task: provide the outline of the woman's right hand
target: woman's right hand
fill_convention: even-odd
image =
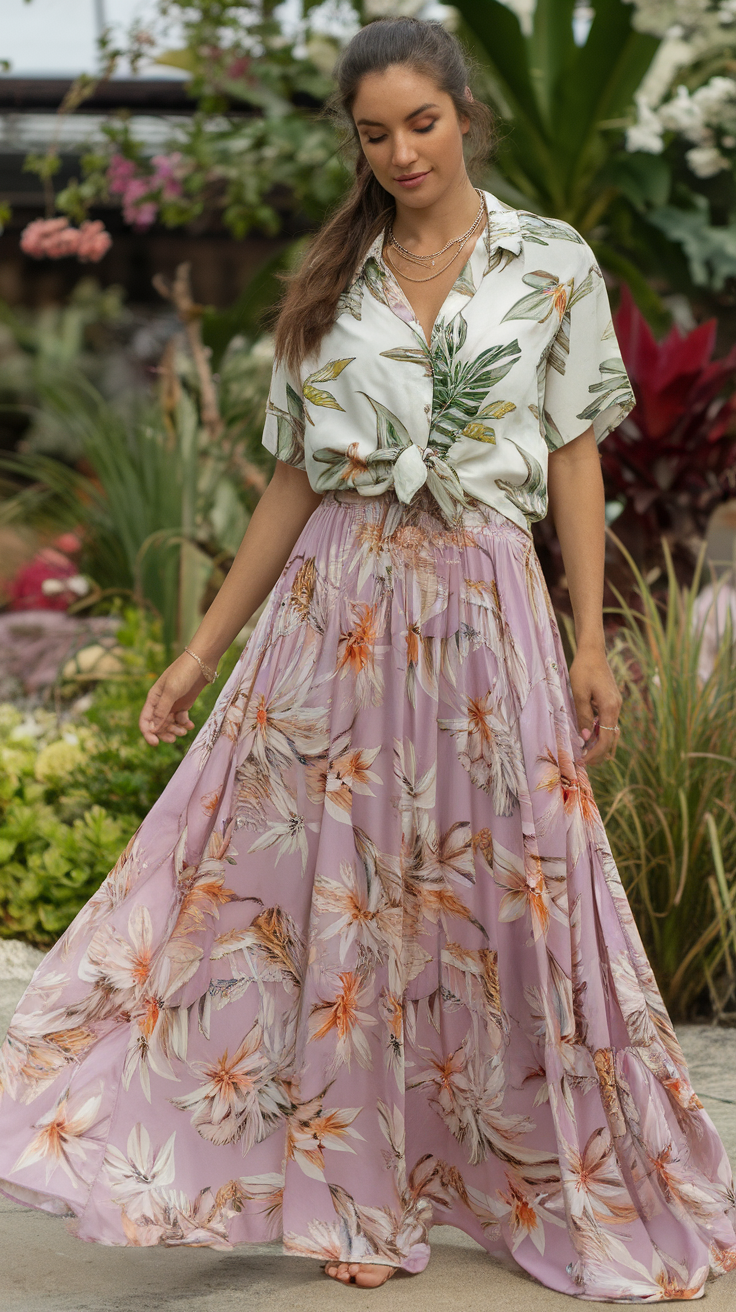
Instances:
[[[139,718],[139,728],[146,742],[153,747],[161,741],[172,743],[195,726],[187,713],[207,683],[196,663],[187,653],[182,653],[158,678],[149,691]]]

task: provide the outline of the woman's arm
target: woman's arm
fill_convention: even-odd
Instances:
[[[230,571],[188,646],[208,665],[214,667],[235,637],[269,594],[279,577],[303,528],[322,500],[322,495],[314,492],[304,471],[277,459],[275,471],[269,484],[254,510]],[[206,683],[199,666],[192,656],[183,652],[159,678],[150,690],[139,719],[140,732],[150,745],[155,745],[161,740],[171,742],[194,726],[187,713]]]
[[[622,699],[606,656],[602,609],[603,603],[605,540],[605,499],[599,454],[592,426],[582,434],[550,454],[548,464],[548,487],[550,508],[561,549],[574,617],[577,651],[570,668],[570,678],[581,734],[593,744],[585,749],[586,762],[593,765],[614,754],[618,735],[602,727],[597,738],[591,738],[596,713],[602,725],[617,726]]]

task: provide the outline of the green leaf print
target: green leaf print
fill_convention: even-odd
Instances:
[[[493,443],[495,439],[495,431],[482,421],[488,417],[499,418],[515,407],[509,402],[492,402],[482,411],[481,406],[488,393],[510,370],[521,354],[517,340],[484,351],[472,361],[462,362],[456,358],[467,338],[467,324],[462,314],[458,311],[447,325],[441,318],[435,322],[430,346],[415,332],[419,345],[414,348],[392,348],[380,354],[399,362],[417,364],[434,375],[433,410],[430,437],[437,447],[445,451],[462,435]]]
[[[445,461],[440,458],[437,462],[430,461],[428,466],[427,483],[428,490],[434,497],[447,521],[451,523],[459,520],[461,515],[461,508],[467,506],[468,502],[461,482],[455,470]]]
[[[358,394],[365,396],[373,408],[377,418],[377,436],[378,448],[382,450],[395,447],[402,448],[412,444],[412,440],[406,428],[396,415],[381,403],[358,389]]]
[[[548,410],[543,409],[542,416],[542,421],[540,425],[540,433],[543,437],[549,450],[553,451],[564,445],[564,439]],[[537,405],[530,404],[528,408],[539,423],[539,409]]]
[[[595,273],[600,277],[602,276],[596,266],[591,266],[585,278],[575,286],[567,304],[567,311],[569,312],[575,304],[593,291],[593,278]]]
[[[303,463],[304,454],[305,414],[303,400],[288,382],[286,384],[287,410],[285,411],[274,405],[269,398],[266,407],[267,411],[275,415],[277,423],[277,457],[285,462],[297,465],[300,457]]]
[[[603,376],[600,382],[590,385],[588,390],[592,393],[598,393],[598,398],[575,417],[582,419],[587,419],[591,421],[611,405],[624,405],[632,401],[633,395],[622,359],[616,357],[603,361],[599,366],[599,370]]]
[[[505,492],[510,500],[525,516],[529,525],[533,522],[545,517],[547,510],[547,492],[544,472],[540,463],[533,456],[526,452],[510,439],[508,439],[521,455],[527,469],[527,478],[519,485],[504,479],[495,479],[496,485]]]
[[[583,244],[584,239],[572,226],[563,221],[539,216],[530,212],[519,211],[519,218],[521,230],[524,237],[528,242],[547,246],[550,240],[563,240],[578,244]]]
[[[534,288],[533,292],[519,299],[507,312],[501,321],[516,319],[530,319],[540,323],[545,322],[553,312],[557,312],[558,317],[561,321],[567,307],[569,295],[573,287],[573,279],[561,284],[556,276],[543,270],[538,270],[521,277],[525,284]]]
[[[377,494],[390,488],[393,483],[393,467],[398,451],[397,447],[392,450],[383,449],[372,452],[366,456],[359,455],[359,442],[353,442],[343,454],[330,447],[319,448],[313,452],[313,461],[326,467],[317,476],[315,490],[320,492],[353,487],[370,486]]]
[[[397,361],[418,364],[423,368],[424,374],[432,375],[432,363],[430,353],[425,343],[420,347],[415,348],[399,347],[380,352],[381,356]]]
[[[312,404],[326,408],[345,410],[329,391],[315,387],[314,383],[335,379],[355,357],[330,361],[306,378],[302,385],[304,398]],[[315,423],[306,411],[306,418],[311,424]]]
[[[475,294],[476,288],[472,276],[472,270],[471,261],[468,260],[456,279],[451,289],[452,292],[457,292],[471,297]]]
[[[481,407],[490,390],[507,375],[520,356],[521,350],[517,340],[485,350],[471,361],[461,362],[455,358],[465,339],[467,327],[461,314],[457,314],[449,326],[443,322],[436,326],[431,348],[434,376],[433,412],[430,439],[445,450],[460,436],[468,424],[479,419]]]

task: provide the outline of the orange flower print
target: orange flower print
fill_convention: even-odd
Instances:
[[[362,1067],[372,1068],[372,1056],[367,1034],[363,1030],[377,1024],[376,1018],[367,1011],[360,1009],[371,1005],[374,997],[374,986],[372,982],[366,983],[361,975],[354,971],[342,971],[327,981],[328,996],[312,1006],[309,1019],[309,1040],[314,1041],[334,1037],[335,1051],[330,1070],[333,1075],[344,1063],[349,1070],[353,1054]]]

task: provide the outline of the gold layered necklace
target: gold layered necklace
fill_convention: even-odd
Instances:
[[[475,189],[480,199],[479,209],[471,226],[464,234],[449,241],[440,250],[426,255],[419,255],[403,247],[396,239],[393,232],[393,221],[388,222],[384,253],[391,267],[402,277],[415,282],[426,282],[440,276],[455,260],[467,242],[477,230],[483,220],[485,209],[485,198],[481,190],[476,187]],[[391,254],[391,250],[395,249],[403,258],[423,268],[434,267],[437,261],[454,245],[455,250],[444,265],[426,277],[416,278],[398,269]]]

